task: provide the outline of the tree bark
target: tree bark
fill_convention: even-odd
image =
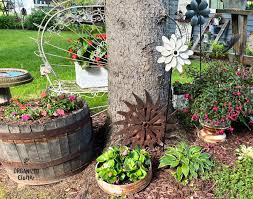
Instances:
[[[117,115],[117,111],[125,111],[128,109],[122,101],[125,100],[131,102],[135,102],[131,92],[133,92],[144,99],[144,88],[148,91],[155,101],[160,96],[163,103],[166,103],[168,88],[168,74],[165,75],[165,81],[164,78],[164,65],[160,64],[157,64],[158,54],[154,48],[158,45],[162,45],[161,37],[168,34],[168,30],[169,18],[165,17],[169,14],[169,5],[161,0],[107,0],[106,5],[106,22],[108,38],[109,72],[109,116],[112,123],[122,119],[121,115]],[[115,144],[119,142],[119,137],[113,135],[120,129],[120,126],[112,125],[111,132],[111,142]],[[169,31],[175,32],[175,26],[173,25]]]

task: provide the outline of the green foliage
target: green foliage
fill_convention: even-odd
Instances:
[[[238,160],[242,160],[251,159],[253,160],[253,147],[246,147],[245,145],[241,145],[240,148],[236,149],[236,155],[238,156]]]
[[[246,51],[246,55],[251,56],[253,56],[253,50],[250,49],[249,46],[247,46]]]
[[[190,89],[191,85],[190,83],[182,83],[178,81],[175,81],[175,83],[173,83],[173,87],[175,95],[176,94],[183,94],[188,93],[189,89]]]
[[[170,147],[166,149],[166,152],[164,156],[160,158],[160,163],[159,168],[168,167],[173,169],[176,171],[172,172],[172,173],[176,180],[185,184],[187,184],[189,180],[193,180],[191,179],[196,178],[200,175],[198,174],[203,174],[205,171],[210,170],[213,165],[212,161],[210,159],[210,155],[207,153],[202,152],[202,148],[198,146],[195,146],[189,147],[186,143],[182,142],[175,147]]]
[[[55,117],[64,116],[65,114],[77,109],[81,108],[82,104],[81,100],[75,96],[59,95],[61,96],[48,96],[44,94],[43,93],[42,99],[38,100],[29,100],[25,101],[18,99],[13,99],[10,105],[4,107],[4,112],[5,118],[7,118],[13,120],[21,120],[25,122],[29,120],[34,120],[38,119],[42,117]]]
[[[24,23],[25,28],[29,30],[38,30],[38,27],[35,25],[33,24],[41,25],[42,22],[45,17],[46,17],[46,18],[43,24],[42,25],[43,27],[50,17],[48,16],[47,18],[45,12],[41,11],[43,10],[37,10],[33,12],[32,11],[31,15],[27,16]],[[53,20],[46,26],[49,27],[54,23]]]
[[[0,29],[20,29],[22,28],[20,19],[15,16],[0,16]]]
[[[213,181],[215,184],[214,192],[217,198],[220,199],[228,198],[231,199],[246,199],[253,198],[253,160],[251,159],[247,159],[242,161],[237,161],[234,167],[222,166],[217,167],[217,168],[209,173],[206,173],[206,174],[203,179]]]
[[[212,42],[211,44],[211,48],[212,50],[211,55],[216,58],[220,58],[225,56],[228,55],[223,53],[223,52],[225,49],[225,48],[224,44],[217,42]]]
[[[149,153],[145,150],[138,147],[132,150],[125,146],[123,147],[111,147],[105,152],[97,158],[98,166],[96,169],[96,175],[104,181],[111,184],[119,184],[126,181],[134,182],[143,179],[147,176],[148,172],[151,162]]]

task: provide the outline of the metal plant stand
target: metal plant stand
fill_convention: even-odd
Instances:
[[[4,105],[9,103],[11,97],[10,88],[11,87],[12,87],[24,84],[31,82],[33,79],[31,75],[28,71],[22,69],[8,68],[1,68],[0,71],[0,105]]]

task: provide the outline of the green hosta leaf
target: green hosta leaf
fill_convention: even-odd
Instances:
[[[202,149],[202,148],[198,146],[194,146],[192,147],[191,147],[189,151],[190,151],[191,154],[200,153]]]
[[[183,178],[182,168],[180,167],[178,167],[176,171],[176,179],[179,181],[181,181]]]
[[[174,163],[176,160],[176,158],[172,155],[165,155],[167,156],[163,156],[160,160],[159,168],[162,168],[168,166],[174,165]]]
[[[189,173],[189,166],[185,164],[183,164],[182,167],[182,171],[185,177],[187,178]]]
[[[103,164],[103,167],[106,168],[114,167],[115,163],[114,160],[109,160]]]

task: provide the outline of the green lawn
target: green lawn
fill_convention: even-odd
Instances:
[[[31,73],[34,78],[34,82],[18,87],[12,88],[12,96],[25,99],[30,98],[34,98],[38,97],[42,90],[46,89],[48,85],[46,78],[40,75],[40,65],[42,64],[42,60],[33,53],[38,49],[36,42],[30,38],[37,38],[37,31],[10,30],[0,30],[0,68],[22,68],[27,70]],[[55,66],[54,69],[59,76],[60,79],[74,80],[75,76],[74,65],[68,60],[63,63],[70,66]],[[53,44],[61,47],[67,50],[69,45],[66,41],[70,38],[74,38],[68,33],[63,33],[61,37],[55,37],[51,40],[47,40]],[[92,99],[86,98],[90,106],[93,107],[99,105],[105,105],[107,102],[107,97],[105,96],[101,98]],[[177,71],[173,71],[173,81],[178,80],[184,82],[188,82],[190,81],[185,74],[180,75]],[[62,63],[62,60],[54,57],[50,58],[50,63]],[[66,52],[58,51],[53,50],[58,54],[67,57]],[[52,52],[53,48],[50,46],[45,46],[46,52]],[[192,65],[196,66],[198,62],[194,60]]]

